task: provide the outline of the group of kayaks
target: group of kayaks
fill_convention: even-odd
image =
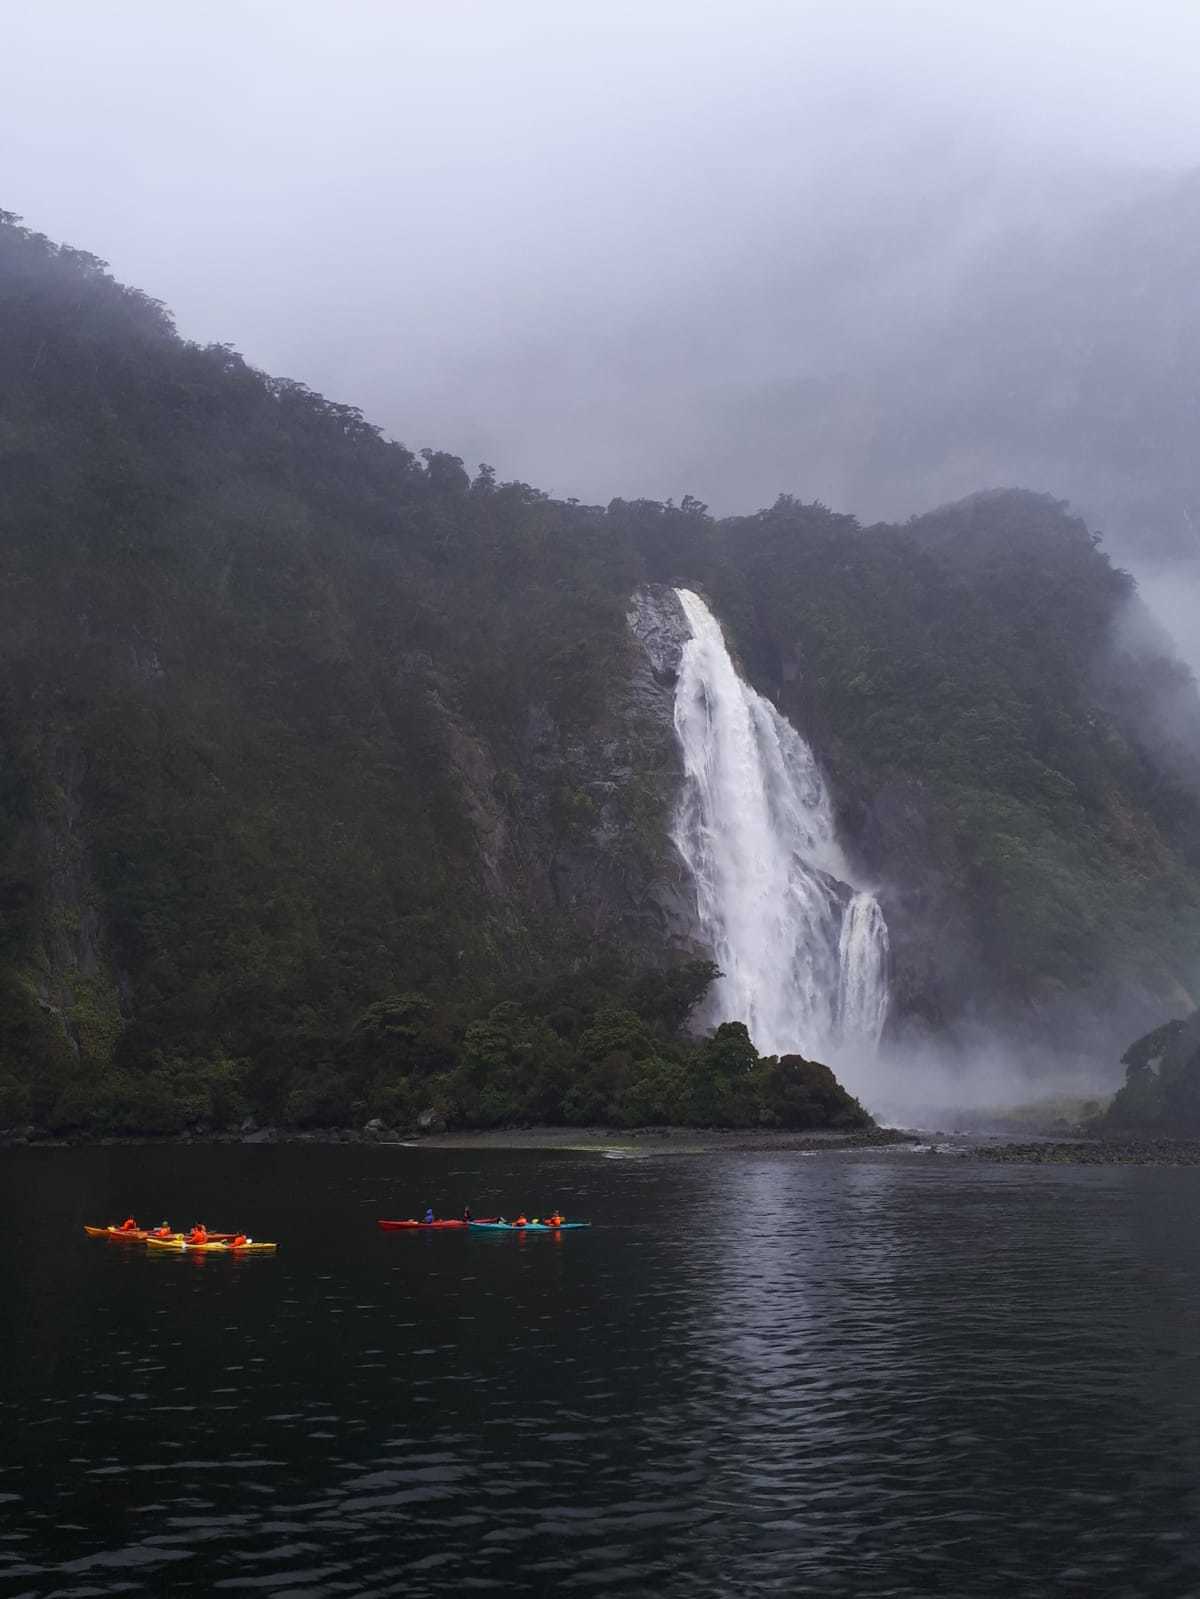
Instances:
[[[172,1230],[167,1224],[151,1229],[141,1229],[131,1217],[119,1226],[83,1226],[88,1237],[99,1237],[117,1241],[142,1244],[154,1249],[163,1249],[192,1253],[228,1253],[239,1254],[276,1251],[277,1243],[258,1241],[242,1233],[213,1233],[198,1227],[186,1234]]]
[[[188,1233],[174,1231],[166,1224],[150,1229],[141,1228],[131,1216],[120,1225],[84,1226],[86,1235],[121,1242],[143,1244],[152,1249],[164,1249],[187,1253],[225,1253],[240,1254],[275,1251],[277,1243],[258,1241],[242,1233],[212,1233],[201,1227],[194,1228]],[[570,1221],[556,1212],[546,1218],[519,1216],[512,1220],[502,1217],[474,1218],[468,1214],[460,1219],[380,1219],[377,1227],[386,1231],[465,1229],[526,1232],[558,1232],[591,1227],[589,1221]]]
[[[477,1218],[469,1216],[459,1219],[407,1219],[399,1220],[379,1219],[377,1224],[380,1229],[390,1231],[454,1229],[473,1229],[497,1231],[540,1232],[557,1232],[587,1228],[592,1224],[587,1221],[569,1221],[556,1213],[549,1217],[528,1219],[521,1215],[512,1221],[501,1217]]]

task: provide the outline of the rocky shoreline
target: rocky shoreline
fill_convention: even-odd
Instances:
[[[1081,1139],[1072,1140],[1053,1140],[973,1146],[962,1154],[997,1163],[1016,1164],[1092,1166],[1132,1165],[1141,1166],[1200,1166],[1200,1139],[1132,1138],[1108,1139]]]
[[[621,1156],[688,1155],[711,1153],[802,1153],[905,1152],[937,1159],[975,1159],[995,1164],[1049,1166],[1200,1166],[1200,1138],[1067,1138],[1050,1136],[1014,1141],[979,1141],[979,1135],[935,1133],[887,1127],[852,1130],[727,1129],[683,1127],[624,1128],[540,1126],[474,1130],[400,1130],[379,1125],[314,1131],[249,1123],[234,1131],[193,1130],[182,1134],[54,1137],[34,1128],[0,1130],[0,1148],[134,1147],[141,1145],[376,1145],[397,1149],[555,1151]]]
[[[921,1141],[916,1133],[887,1128],[807,1131],[663,1127],[632,1129],[601,1127],[518,1127],[478,1131],[402,1131],[369,1122],[365,1127],[308,1131],[275,1126],[244,1125],[238,1131],[194,1131],[164,1136],[53,1137],[33,1128],[0,1131],[0,1147],[121,1147],[147,1144],[288,1145],[379,1145],[393,1148],[551,1150],[606,1153],[677,1154],[725,1151],[747,1152],[762,1151],[830,1152],[907,1145]]]

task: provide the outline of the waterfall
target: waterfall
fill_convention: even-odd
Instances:
[[[853,895],[843,912],[839,943],[838,1017],[842,1039],[855,1039],[877,1043],[886,1017],[889,996],[886,981],[886,965],[889,945],[887,927],[880,907],[872,894],[860,890]]]
[[[874,895],[851,885],[849,868],[838,843],[828,791],[812,751],[789,721],[738,676],[716,620],[696,593],[675,590],[692,633],[682,649],[673,718],[686,776],[671,835],[694,881],[698,919],[721,972],[712,995],[714,1020],[742,1019],[763,1053],[836,1054],[840,1049],[875,1050],[887,1012],[888,933]]]

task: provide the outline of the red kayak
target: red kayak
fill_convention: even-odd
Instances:
[[[460,1219],[442,1220],[436,1220],[429,1222],[414,1220],[389,1220],[381,1219],[376,1223],[381,1230],[444,1229],[463,1229],[468,1225],[466,1221]]]

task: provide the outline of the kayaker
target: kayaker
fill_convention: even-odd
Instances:
[[[514,1221],[512,1225],[520,1227],[524,1227],[528,1225],[528,1221],[524,1213],[520,1213]]]
[[[246,1235],[239,1233],[232,1238],[230,1247],[235,1248],[244,1246],[248,1243],[248,1239]]]
[[[435,1219],[434,1212],[431,1207],[427,1207],[423,1220],[426,1225],[432,1224]]]
[[[127,1217],[121,1225],[119,1230],[123,1232],[128,1232],[137,1230],[137,1225],[135,1219],[131,1217]]]
[[[189,1244],[205,1244],[209,1241],[206,1227],[202,1224],[199,1224],[192,1227],[187,1240]]]
[[[565,1218],[561,1213],[556,1212],[546,1219],[546,1225],[554,1227],[560,1226],[564,1222]]]
[[[464,1223],[469,1223],[472,1219],[472,1213],[469,1206],[464,1206],[463,1213],[463,1218]]]

